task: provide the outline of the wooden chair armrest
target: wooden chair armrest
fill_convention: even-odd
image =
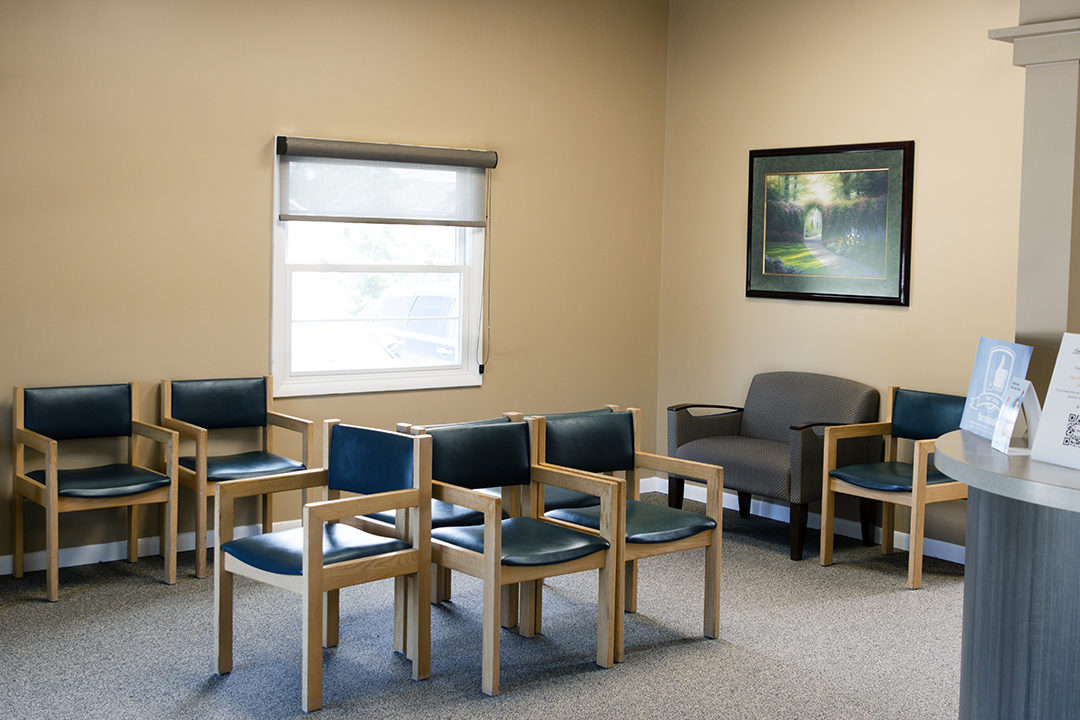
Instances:
[[[501,517],[501,497],[433,480],[432,485],[432,498],[481,512],[487,516],[488,513]]]
[[[136,420],[132,420],[132,432],[139,435],[171,447],[175,449],[179,442],[179,435],[177,431],[172,430],[156,425]]]
[[[297,432],[304,433],[315,426],[313,421],[272,411],[267,413],[267,423],[273,425]]]
[[[216,487],[217,502],[231,502],[234,498],[265,494],[316,487],[327,484],[327,471],[321,467],[302,471],[263,477],[234,480],[218,483]]]
[[[171,430],[178,432],[182,437],[196,441],[208,435],[207,429],[201,427],[172,417],[163,417],[161,420],[161,425]]]
[[[58,445],[57,441],[34,431],[25,428],[17,427],[14,433],[14,438],[16,442],[30,447],[43,453],[48,454],[51,450],[55,453],[55,449]]]
[[[418,506],[421,501],[419,489],[410,489],[352,497],[309,503],[305,506],[312,518],[321,522],[330,522],[356,516],[363,516],[385,511]]]
[[[599,497],[602,499],[607,496],[615,497],[612,493],[616,492],[619,485],[625,482],[620,478],[573,470],[554,465],[544,464],[532,466],[532,474],[534,481]]]
[[[708,483],[713,478],[722,476],[722,469],[716,465],[658,455],[649,453],[637,452],[635,456],[635,462],[639,467],[655,471],[674,474]]]
[[[873,422],[856,424],[830,426],[825,428],[825,437],[827,442],[831,439],[841,439],[859,437],[870,437],[878,435],[887,435],[891,433],[891,422]]]

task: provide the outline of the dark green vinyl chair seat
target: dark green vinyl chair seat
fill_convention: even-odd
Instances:
[[[169,485],[171,480],[168,476],[143,468],[123,463],[116,463],[97,467],[62,470],[57,471],[58,495],[64,497],[94,498],[121,497],[146,492]],[[36,470],[26,474],[31,478],[44,484],[46,480],[46,470]]]
[[[627,543],[665,543],[687,538],[715,528],[717,523],[711,518],[695,513],[642,501],[628,500],[626,506],[626,524],[625,535]],[[598,507],[576,509],[561,509],[547,513],[548,517],[595,529],[599,528],[600,516]]]
[[[218,482],[300,471],[306,469],[303,463],[265,451],[251,451],[229,455],[207,457],[207,481]],[[193,455],[179,458],[179,465],[194,472],[196,468],[196,459]]]
[[[304,527],[250,536],[226,542],[222,546],[222,551],[249,565],[270,573],[298,576],[302,574]],[[382,554],[411,549],[411,545],[403,541],[377,536],[340,523],[331,523],[323,527],[323,558],[326,565]]]
[[[472,509],[433,499],[432,504],[432,528],[476,525],[483,523],[483,513]],[[395,511],[386,511],[366,516],[391,525],[395,524],[396,516]]]
[[[610,544],[602,538],[528,517],[515,517],[502,520],[502,564],[510,566],[541,566],[567,562],[607,550]],[[432,531],[432,537],[477,553],[483,553],[484,526],[447,527]]]
[[[913,465],[905,462],[882,462],[842,467],[830,472],[830,476],[859,487],[887,492],[912,492]],[[929,485],[952,482],[950,478],[934,468],[927,468],[926,484]]]

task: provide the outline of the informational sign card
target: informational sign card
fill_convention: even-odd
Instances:
[[[1032,459],[1080,469],[1080,335],[1065,332],[1058,354],[1050,385],[1047,391],[1042,414],[1031,453]]]
[[[1013,379],[1025,380],[1032,351],[1031,347],[1010,342],[981,337],[979,344],[960,427],[987,439],[992,439],[1000,410],[1004,404],[1004,398]]]
[[[1036,434],[1041,414],[1041,410],[1037,396],[1028,380],[1013,379],[1003,398],[1004,402],[998,416],[992,441],[992,448],[1007,454],[1023,455],[1030,454],[1030,444]],[[1023,408],[1028,428],[1028,443],[1024,445],[1013,445],[1013,435],[1019,416],[1021,408]]]

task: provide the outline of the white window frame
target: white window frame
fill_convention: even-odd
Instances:
[[[280,195],[280,172],[283,161],[276,147],[273,162],[273,239],[271,369],[274,380],[274,394],[278,397],[395,391],[478,386],[482,384],[485,249],[489,239],[488,205],[491,176],[490,167],[485,172],[484,226],[481,233],[463,231],[464,254],[459,264],[428,266],[377,264],[369,265],[339,264],[288,264],[287,259],[287,220],[281,220]],[[462,273],[461,316],[462,335],[457,364],[421,367],[325,372],[293,372],[290,362],[292,319],[292,274],[298,272],[411,272],[420,269],[427,272],[443,270]],[[350,143],[354,145],[372,147],[376,151],[387,149],[443,150],[365,143]],[[333,143],[346,141],[311,141]],[[280,137],[274,145],[280,147]]]

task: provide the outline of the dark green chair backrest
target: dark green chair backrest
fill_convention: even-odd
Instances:
[[[128,436],[132,435],[131,385],[119,384],[38,388],[24,388],[23,393],[24,403],[23,424],[25,428],[56,440]]]
[[[432,436],[432,478],[438,481],[471,489],[516,485],[528,485],[531,480],[530,439],[528,423],[522,421],[480,422],[424,429]]]
[[[414,468],[413,437],[405,434],[341,424],[331,426],[328,463],[328,486],[332,489],[364,494],[369,494],[412,489]]]
[[[547,463],[589,472],[605,472],[633,470],[636,463],[633,415],[630,411],[613,412],[608,409],[601,411],[588,411],[580,413],[567,413],[545,416],[545,459]]]
[[[171,381],[172,417],[207,429],[226,428],[261,427],[266,426],[267,390],[265,377],[241,378]]]
[[[914,440],[934,439],[959,428],[963,414],[966,397],[918,391],[897,388],[892,409],[892,437]]]

